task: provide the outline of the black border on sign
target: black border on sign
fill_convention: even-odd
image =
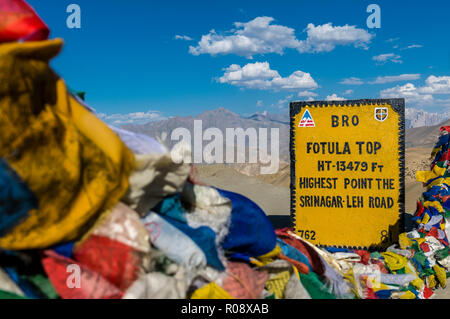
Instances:
[[[394,99],[365,99],[355,100],[333,101],[303,101],[290,103],[290,178],[291,216],[292,230],[295,230],[296,219],[295,208],[296,204],[295,187],[295,133],[295,125],[294,117],[308,106],[313,107],[346,106],[358,107],[362,105],[390,105],[394,111],[398,113],[399,117],[398,130],[398,135],[399,147],[398,151],[399,157],[399,168],[400,174],[399,179],[399,217],[396,226],[389,229],[389,242],[384,244],[381,243],[377,245],[368,247],[366,246],[343,246],[317,245],[321,247],[345,248],[350,249],[364,249],[372,251],[386,248],[396,242],[397,237],[405,228],[405,185],[404,181],[405,177],[405,102],[404,98],[396,98]]]

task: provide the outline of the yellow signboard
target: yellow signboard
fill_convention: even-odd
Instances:
[[[290,104],[291,126],[291,211],[296,233],[305,240],[320,246],[373,249],[378,248],[385,248],[398,240],[398,235],[403,227],[404,201],[404,99],[295,102]]]

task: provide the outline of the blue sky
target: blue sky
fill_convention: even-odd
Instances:
[[[408,106],[434,112],[450,109],[450,21],[448,17],[450,6],[449,1],[326,0],[266,1],[212,1],[73,0],[69,1],[28,0],[51,29],[51,37],[62,37],[66,43],[62,53],[51,63],[55,70],[75,89],[86,91],[87,102],[100,113],[117,114],[136,113],[135,118],[155,119],[171,116],[195,115],[205,110],[224,107],[241,114],[267,111],[272,112],[287,112],[289,101],[305,99],[346,99],[392,97],[406,97]],[[81,29],[68,29],[66,7],[73,2],[81,7]],[[381,7],[381,28],[369,29],[366,23],[368,15],[366,8],[373,2]]]

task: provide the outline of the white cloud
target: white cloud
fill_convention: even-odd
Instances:
[[[399,49],[401,50],[405,50],[415,48],[422,48],[423,46],[424,45],[414,44],[412,45],[410,45],[404,48]]]
[[[278,104],[278,108],[281,109],[282,109],[289,106],[289,104],[293,98],[295,96],[292,94],[287,96],[283,99],[280,99],[277,104]]]
[[[307,97],[305,96],[301,96],[303,97],[300,97],[299,101],[314,101],[315,99],[315,98],[311,96]]]
[[[355,47],[367,48],[367,44],[369,44],[374,35],[369,33],[365,29],[360,29],[355,26],[351,26],[347,25],[343,26],[334,26],[330,23],[316,26],[310,22],[306,29],[307,35],[307,39],[301,42],[299,49],[301,53],[306,52],[311,53],[332,51],[337,45],[352,45]]]
[[[401,97],[405,98],[406,102],[414,106],[428,107],[438,105],[448,107],[450,106],[450,98],[435,97],[434,95],[450,94],[450,76],[438,76],[430,75],[425,81],[425,85],[417,87],[411,83],[408,83],[402,86],[398,86],[380,91],[380,96],[390,98],[388,97],[396,98]]]
[[[351,45],[366,48],[374,36],[363,29],[348,25],[342,26],[334,26],[330,23],[316,26],[310,23],[306,28],[307,38],[301,41],[297,39],[294,29],[283,25],[273,24],[275,18],[263,16],[244,23],[239,21],[234,23],[235,29],[219,34],[215,30],[211,30],[208,34],[202,36],[197,46],[189,46],[189,52],[194,55],[207,54],[213,55],[224,54],[235,54],[251,58],[257,54],[263,54],[272,53],[283,54],[285,49],[296,49],[301,53],[329,52],[339,45]]]
[[[326,97],[326,101],[340,101],[345,100],[345,98],[337,96],[336,93],[333,93],[333,94]]]
[[[401,38],[396,37],[398,38],[391,38],[385,41],[387,42],[388,42],[388,43],[397,41]]]
[[[309,91],[302,91],[298,93],[298,96],[301,97],[317,97],[318,95],[317,93]]]
[[[441,106],[446,107],[446,111],[450,113],[450,98],[446,98],[448,99],[435,99],[436,104],[440,105]]]
[[[271,69],[268,62],[256,62],[254,63],[250,63],[242,67],[236,64],[233,64],[226,68],[223,76],[218,79],[218,83],[226,83],[244,88],[266,90],[283,91],[281,90],[289,91],[301,89],[314,89],[318,87],[317,84],[310,74],[302,71],[296,71],[287,77],[281,77],[277,71]]]
[[[350,95],[354,93],[354,90],[350,89],[347,90],[342,94],[346,95]]]
[[[430,94],[450,94],[450,76],[436,76],[432,75],[427,78],[425,82],[426,86],[419,88],[419,92],[421,93]]]
[[[344,79],[340,82],[339,82],[340,84],[351,85],[361,85],[365,83],[359,78],[355,77],[351,77],[349,78]]]
[[[390,53],[386,54],[381,54],[372,58],[375,61],[377,61],[377,64],[384,64],[389,61],[395,63],[403,63],[403,62],[400,55],[397,55],[393,53]]]
[[[100,119],[109,124],[114,125],[137,124],[144,124],[153,121],[162,120],[166,118],[158,111],[150,111],[145,112],[125,113],[108,114],[102,113],[97,113],[97,115]]]
[[[383,90],[379,93],[382,98],[405,98],[406,102],[418,106],[426,106],[433,102],[433,96],[430,94],[422,94],[418,92],[418,88],[412,83],[407,83],[407,84]]]
[[[294,29],[282,25],[272,24],[274,17],[256,17],[255,19],[245,23],[238,22],[234,23],[236,29],[228,31],[232,35],[221,35],[212,30],[207,34],[203,35],[197,46],[190,46],[189,51],[192,55],[209,54],[213,55],[222,54],[236,54],[242,56],[251,57],[256,54],[275,53],[282,54],[285,48],[299,48],[300,42],[295,38]]]
[[[191,37],[184,35],[175,35],[175,39],[178,40],[192,41],[193,39]]]
[[[296,71],[288,77],[284,78],[279,76],[274,78],[272,81],[273,87],[276,89],[285,90],[308,89],[314,89],[318,87],[317,83],[314,80],[311,76],[310,73],[306,73],[302,71]]]
[[[421,75],[419,74],[400,74],[402,75],[390,76],[379,76],[373,81],[368,83],[371,84],[381,84],[393,82],[404,81],[410,81],[420,79]]]

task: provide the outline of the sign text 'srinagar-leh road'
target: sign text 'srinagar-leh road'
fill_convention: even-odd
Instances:
[[[375,248],[385,247],[397,241],[399,232],[403,227],[404,201],[404,99],[383,100],[293,102],[290,107],[291,115],[291,207],[295,231],[301,237],[315,244],[325,246]]]

